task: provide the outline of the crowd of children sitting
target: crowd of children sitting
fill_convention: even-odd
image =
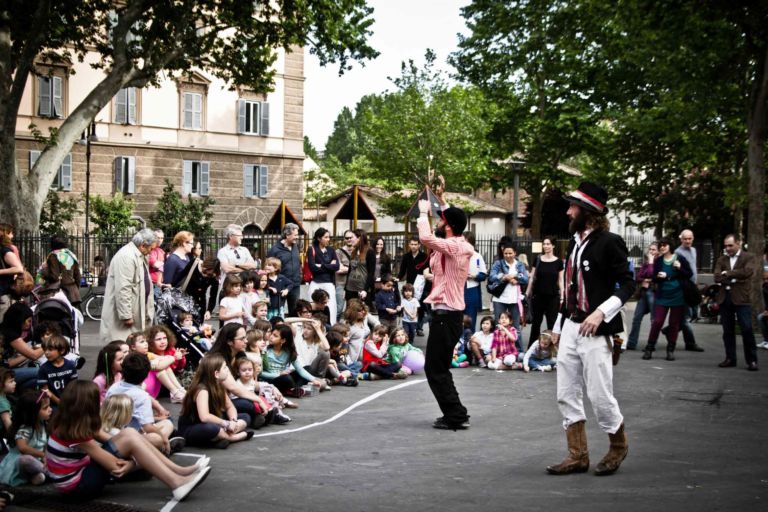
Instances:
[[[9,449],[0,465],[0,482],[11,485],[52,483],[62,494],[83,499],[98,495],[107,483],[122,479],[139,468],[166,483],[176,500],[182,500],[206,478],[210,470],[206,456],[191,466],[178,466],[168,457],[185,446],[224,448],[253,438],[254,429],[270,424],[279,425],[292,421],[286,410],[299,407],[293,400],[327,390],[336,385],[355,387],[361,380],[404,379],[423,367],[422,351],[413,345],[419,308],[412,285],[404,285],[401,294],[391,276],[384,276],[372,302],[376,315],[363,300],[348,299],[342,322],[328,317],[328,292],[319,288],[312,293],[312,303],[300,299],[292,316],[284,316],[285,288],[278,273],[280,262],[271,258],[266,261],[267,274],[228,275],[224,281],[219,313],[221,326],[216,334],[211,324],[196,325],[192,314],[181,311],[174,320],[180,332],[204,354],[190,370],[188,347],[177,346],[177,335],[166,325],[155,325],[124,340],[113,340],[99,351],[93,380],[80,380],[74,363],[65,357],[70,346],[66,339],[54,334],[43,338],[44,363],[40,366],[36,388],[19,394],[13,409],[7,397],[16,392],[14,372],[0,367],[0,418]],[[510,314],[501,312],[497,326],[491,316],[482,317],[479,331],[473,332],[467,316],[463,338],[457,341],[453,365],[464,368],[472,363],[495,370],[551,371],[556,366],[556,349],[547,330],[523,355]],[[162,396],[182,406],[176,424],[158,398]]]

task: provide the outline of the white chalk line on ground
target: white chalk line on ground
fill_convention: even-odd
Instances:
[[[377,392],[349,406],[333,416],[325,420],[307,425],[298,428],[278,431],[254,435],[253,438],[265,437],[289,434],[298,432],[332,423],[357,408],[382,396],[387,393],[394,391],[413,385],[426,382],[426,378],[417,380],[408,381],[386,389]],[[179,502],[172,498],[169,502],[164,505],[160,512],[171,512]],[[202,455],[199,454],[185,453],[176,453],[176,455],[200,458]]]
[[[303,426],[298,428],[258,434],[252,437],[257,438],[275,436],[289,434],[302,431],[331,423],[346,415],[353,410],[365,404],[382,396],[387,393],[394,391],[413,385],[426,382],[426,379],[418,379],[420,380],[408,381],[386,389],[377,392],[351,405],[330,418],[322,421]]]

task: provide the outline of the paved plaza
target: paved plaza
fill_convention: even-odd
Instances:
[[[500,372],[472,368],[453,370],[458,389],[471,415],[471,429],[457,432],[435,430],[429,425],[440,413],[421,374],[402,381],[362,383],[358,388],[337,387],[316,397],[303,399],[290,424],[261,429],[254,440],[222,450],[189,449],[175,458],[183,464],[192,463],[196,454],[211,454],[213,471],[201,489],[181,504],[169,503],[171,493],[156,480],[109,486],[100,503],[118,503],[145,510],[232,511],[270,510],[285,511],[577,510],[675,510],[679,511],[764,510],[768,507],[768,447],[763,443],[768,424],[768,351],[759,352],[765,363],[760,372],[746,372],[742,359],[738,368],[717,368],[723,357],[720,325],[696,323],[693,327],[705,353],[677,352],[677,361],[641,361],[641,351],[625,353],[615,371],[615,391],[625,416],[630,454],[616,475],[602,478],[587,474],[556,477],[545,474],[544,466],[561,461],[567,449],[555,401],[555,374]],[[590,410],[587,425],[592,468],[607,451],[608,437],[598,430]],[[89,322],[84,329],[83,350],[90,360],[81,376],[91,376],[97,344],[95,323]],[[641,339],[648,334],[647,319]],[[177,415],[179,406],[168,406]]]

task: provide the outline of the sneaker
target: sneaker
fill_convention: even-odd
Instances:
[[[211,467],[206,467],[195,475],[193,479],[179,487],[173,490],[173,498],[178,502],[180,502],[187,498],[191,492],[201,484],[207,477],[210,472]]]
[[[31,484],[36,486],[41,485],[46,482],[46,477],[44,473],[41,472],[34,475],[29,480]]]
[[[478,361],[478,367],[481,368],[487,368],[487,364],[485,360],[483,359],[482,359]]]
[[[171,403],[182,403],[185,397],[186,393],[186,391],[182,388],[180,388],[170,394],[170,397]]]
[[[84,366],[86,363],[86,358],[79,356],[76,360],[76,368],[77,370],[81,370]]]
[[[283,405],[287,408],[295,409],[299,407],[296,403],[286,399]]]
[[[392,378],[395,379],[406,379],[408,376],[408,374],[401,370],[400,370],[394,374]]]
[[[768,349],[768,341],[764,341],[757,345],[759,347],[757,348]]]
[[[552,366],[550,365],[544,365],[540,367],[540,368],[542,372],[551,372],[552,370]]]
[[[178,453],[185,447],[186,443],[185,438],[181,437],[173,437],[169,439],[170,449],[170,454]]]
[[[455,431],[460,430],[465,430],[470,427],[470,423],[468,419],[464,421],[459,423],[455,423],[447,421],[444,417],[440,417],[433,424],[433,428],[445,430],[451,430]]]
[[[275,417],[274,422],[275,425],[280,425],[288,423],[292,421],[292,419],[288,416],[281,412]]]
[[[417,336],[423,337],[425,335],[423,330],[419,329],[418,331],[417,329],[417,333],[416,331]]]

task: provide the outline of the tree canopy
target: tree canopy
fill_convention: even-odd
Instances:
[[[264,93],[272,88],[275,72],[276,49],[294,50],[307,45],[323,64],[338,62],[340,73],[350,66],[350,61],[371,58],[378,54],[366,42],[370,32],[372,9],[362,0],[322,0],[255,2],[223,0],[128,0],[116,3],[111,0],[69,0],[65,2],[46,0],[6,0],[0,7],[0,178],[12,193],[3,195],[0,205],[0,217],[12,222],[20,229],[37,229],[42,204],[54,175],[73,143],[98,113],[121,88],[156,85],[162,73],[176,75],[196,68],[204,69],[234,86],[243,85]],[[99,54],[95,67],[103,69],[104,77],[79,105],[72,106],[69,114],[47,140],[47,146],[28,174],[18,172],[15,163],[15,143],[16,119],[26,83],[37,66],[82,61],[90,50]]]

